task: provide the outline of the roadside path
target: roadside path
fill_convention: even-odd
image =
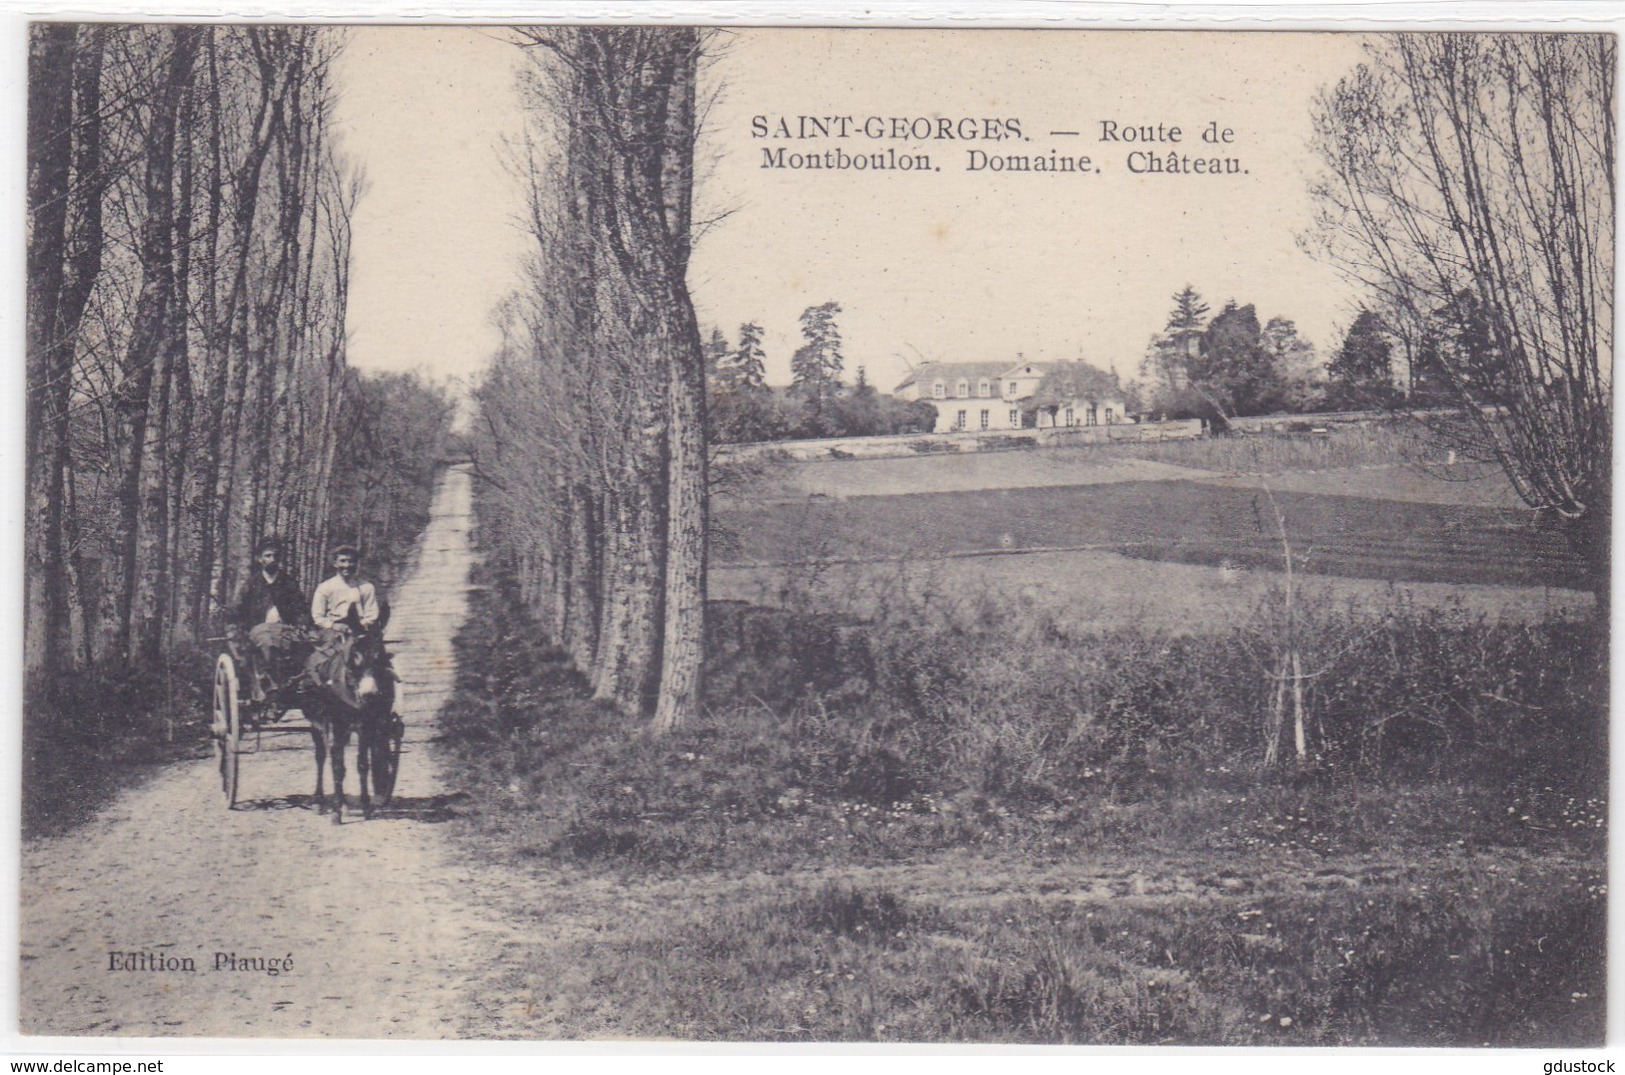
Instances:
[[[25,1034],[232,1037],[438,1038],[458,1036],[470,984],[502,931],[468,896],[469,867],[458,863],[443,825],[456,803],[429,750],[438,709],[451,690],[455,669],[452,640],[467,610],[471,481],[468,468],[451,468],[442,477],[414,568],[391,596],[407,733],[395,803],[366,822],[359,815],[352,745],[346,825],[334,827],[313,808],[314,762],[308,733],[284,731],[263,735],[259,752],[242,757],[240,806],[226,810],[213,761],[180,763],[120,797],[84,828],[25,846],[22,858],[20,1027]],[[112,970],[111,965],[185,961],[193,971]]]

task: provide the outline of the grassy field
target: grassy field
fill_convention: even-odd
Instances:
[[[936,560],[753,566],[715,565],[710,572],[712,598],[787,608],[817,609],[867,620],[881,615],[888,607],[913,607],[933,603],[964,614],[1013,620],[1037,617],[1075,631],[1091,632],[1134,627],[1180,634],[1200,633],[1244,622],[1282,599],[1282,576],[1276,571],[1149,560],[1096,549],[1007,555],[977,555]],[[1593,596],[1563,588],[1429,582],[1402,582],[1317,575],[1298,577],[1295,584],[1299,599],[1379,618],[1398,606],[1487,616],[1495,620],[1536,623],[1551,619],[1579,619],[1591,615]]]
[[[1261,769],[1247,632],[1183,641],[1131,631],[1087,643],[1038,624],[897,626],[920,618],[906,609],[864,630],[781,613],[719,607],[714,615],[707,714],[667,738],[594,703],[498,578],[459,640],[464,672],[444,718],[457,786],[466,789],[469,856],[529,865],[536,888],[515,914],[537,922],[494,971],[500,1033],[513,1037],[672,1037],[695,1040],[1320,1045],[1581,1045],[1602,1039],[1606,773],[1583,759],[1601,759],[1596,640],[1582,626],[1494,627],[1404,610],[1379,634],[1329,615],[1314,628],[1328,663],[1314,690],[1316,769],[1296,774]]]
[[[1450,466],[1422,467],[1406,465],[1297,471],[1266,475],[1231,475],[1203,476],[1199,480],[1226,487],[1259,491],[1266,487],[1273,492],[1292,492],[1519,511],[1525,508],[1500,469],[1474,464],[1458,464]]]
[[[1400,427],[1338,427],[1330,436],[1273,436],[877,459],[779,463],[730,485],[714,501],[713,597],[866,616],[901,600],[978,607],[991,617],[1041,614],[1073,628],[1104,629],[1134,625],[1184,632],[1213,630],[1243,620],[1265,602],[1279,599],[1284,561],[1280,530],[1286,530],[1300,593],[1380,617],[1398,602],[1436,609],[1459,608],[1527,622],[1588,614],[1593,604],[1578,561],[1561,533],[1521,505],[1498,468],[1449,459]]]
[[[829,497],[889,496],[1025,488],[1088,486],[1105,483],[1205,477],[1210,473],[1199,469],[1125,457],[1109,447],[1074,450],[1051,450],[780,463],[764,470],[759,479],[730,499],[766,501]]]
[[[617,916],[589,882],[557,886],[540,931],[567,930],[567,943],[527,943],[515,954],[496,992],[511,1000],[507,1036],[646,1037],[700,1041],[1305,1046],[1549,1046],[1600,1042],[1601,967],[1589,954],[1603,939],[1601,902],[1585,894],[1540,900],[1554,888],[1539,872],[1559,864],[1549,859],[1494,873],[1470,863],[1396,869],[1364,881],[1328,864],[1317,885],[1285,893],[1269,886],[1264,861],[1196,868],[1196,895],[1156,893],[1178,865],[1129,859],[1101,869],[1023,870],[993,858],[962,859],[937,872],[894,870],[861,880],[836,872],[769,879],[772,885],[665,883],[647,895],[665,911]],[[996,888],[965,883],[979,874],[997,878]],[[1595,884],[1596,874],[1582,867],[1574,875]]]
[[[1258,487],[1261,476],[1271,488],[1451,504],[1514,508],[1522,506],[1497,466],[1448,461],[1448,455],[1390,427],[1354,427],[1315,437],[1272,436],[1155,443],[1122,443],[962,454],[936,453],[888,458],[775,462],[748,469],[751,478],[726,490],[724,498],[737,501],[790,500],[1075,486],[1181,478]]]
[[[1283,564],[1278,519],[1289,537],[1297,569],[1313,573],[1406,582],[1481,583],[1579,588],[1583,583],[1581,564],[1559,533],[1540,525],[1532,513],[1509,509],[1286,491],[1277,492],[1183,480],[1069,486],[722,505],[717,510],[719,529],[735,538],[721,549],[720,563],[789,563],[817,561],[930,559],[966,553],[1090,548],[1164,561],[1276,570]]]

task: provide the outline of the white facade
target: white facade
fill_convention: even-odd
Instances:
[[[1070,400],[1056,407],[1052,415],[1048,407],[1035,409],[1029,401],[1043,380],[1060,363],[1020,362],[1012,366],[999,363],[930,363],[921,366],[892,392],[897,399],[930,401],[937,411],[935,433],[996,431],[1011,429],[1111,425],[1129,421],[1122,397],[1105,393],[1099,398]]]

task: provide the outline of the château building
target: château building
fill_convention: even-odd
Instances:
[[[917,367],[892,393],[897,399],[929,401],[938,411],[934,433],[1106,425],[1130,421],[1116,376],[1080,361],[1019,361],[1013,364],[1006,362],[929,362]]]

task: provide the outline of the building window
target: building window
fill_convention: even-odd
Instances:
[[[982,430],[987,430],[990,426],[990,411],[984,408],[980,413],[980,425]]]
[[[943,382],[938,381],[933,384],[933,398],[940,399],[945,398],[945,386]]]
[[[962,379],[957,383],[957,394],[958,398],[969,398],[969,381]]]
[[[1007,394],[1012,397],[1016,396],[1019,390],[1018,382],[1014,381],[1010,381],[1008,384],[1008,389]]]
[[[1106,424],[1109,425],[1115,424],[1115,416],[1113,408],[1107,407],[1105,410],[1105,416]]]
[[[1087,424],[1093,426],[1098,424],[1098,417],[1096,404],[1091,403],[1087,413]]]
[[[957,431],[967,429],[967,412],[964,410],[959,410],[953,428]]]
[[[1067,407],[1064,412],[1065,426],[1071,427],[1075,424],[1074,409],[1071,407]]]
[[[1009,423],[1011,428],[1021,428],[1020,414],[1019,410],[1013,409],[1009,413]]]
[[[991,395],[991,388],[988,380],[982,379],[979,383],[979,396],[982,398],[989,398]]]

